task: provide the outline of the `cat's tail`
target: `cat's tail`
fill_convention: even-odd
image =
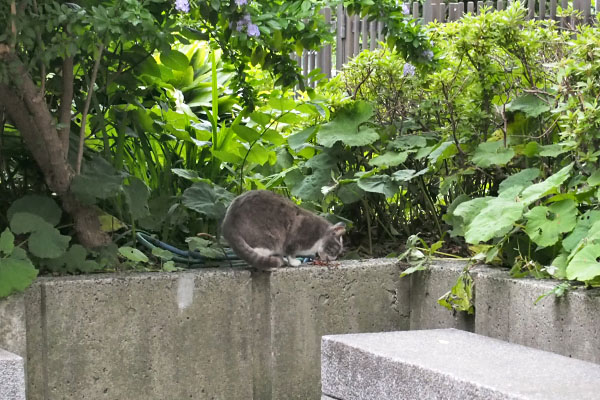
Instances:
[[[250,265],[259,269],[265,269],[278,268],[284,264],[282,257],[271,255],[265,255],[258,252],[247,243],[242,236],[224,229],[223,235],[232,249],[236,254]]]

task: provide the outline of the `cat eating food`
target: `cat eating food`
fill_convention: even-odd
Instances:
[[[342,235],[346,232],[343,223],[332,224],[323,218],[301,208],[288,199],[267,190],[252,190],[235,198],[227,210],[222,226],[223,235],[235,253],[249,264],[260,269],[278,268],[285,263],[291,266],[298,266],[301,262],[295,256],[316,256],[323,261],[331,261],[337,259],[343,247]]]

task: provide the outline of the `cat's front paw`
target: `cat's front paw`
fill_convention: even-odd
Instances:
[[[301,265],[301,261],[296,258],[289,256],[287,257],[286,257],[288,265],[293,267],[297,267]]]

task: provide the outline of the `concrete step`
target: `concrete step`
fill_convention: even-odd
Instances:
[[[563,356],[455,329],[429,330],[323,336],[321,350],[323,399],[350,400],[445,399],[478,400],[513,399],[576,400],[599,399],[600,365]]]
[[[23,359],[16,355],[7,351],[0,349],[0,400],[25,400],[25,379]]]

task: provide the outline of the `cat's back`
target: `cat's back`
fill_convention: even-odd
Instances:
[[[268,190],[251,190],[235,198],[228,210],[228,214],[249,213],[254,216],[261,216],[260,212],[268,213],[297,212],[298,207],[290,200]]]

